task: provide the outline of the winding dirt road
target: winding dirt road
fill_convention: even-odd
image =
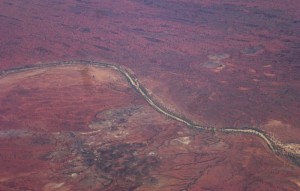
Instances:
[[[282,143],[274,138],[272,138],[265,132],[259,129],[255,128],[228,128],[230,127],[218,128],[212,127],[199,125],[189,120],[184,117],[172,112],[167,109],[162,105],[158,103],[150,96],[148,91],[142,86],[134,75],[130,70],[125,68],[125,67],[110,63],[82,60],[73,60],[71,61],[65,61],[48,63],[31,65],[26,66],[18,68],[14,68],[6,70],[0,71],[0,79],[10,74],[15,73],[31,70],[52,67],[56,67],[81,64],[82,65],[106,68],[110,68],[121,73],[128,81],[133,88],[147,101],[150,106],[160,113],[172,119],[182,123],[191,128],[200,129],[198,130],[205,131],[228,133],[251,134],[256,136],[263,140],[274,154],[288,158],[291,161],[297,166],[300,167],[300,145],[294,144],[286,144]]]

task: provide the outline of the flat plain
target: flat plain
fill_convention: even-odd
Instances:
[[[112,191],[135,190],[139,191],[156,190],[168,191],[175,190],[187,191],[210,190],[300,190],[299,168],[300,144],[300,64],[300,7],[296,0],[282,1],[199,1],[191,0],[179,1],[150,0],[98,1],[94,0],[60,1],[9,1],[1,0],[0,5],[0,185],[0,190],[97,190]],[[101,62],[123,67],[137,79],[152,100],[163,109],[185,120],[210,130],[195,128],[165,115],[147,101],[123,74],[113,69],[90,65],[88,61]],[[262,133],[276,144],[275,153],[262,137],[249,133],[223,132],[222,129],[254,130]],[[52,63],[77,60],[74,64],[58,66]],[[33,67],[44,65],[48,67]]]

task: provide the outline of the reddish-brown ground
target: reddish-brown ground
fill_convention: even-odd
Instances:
[[[43,0],[23,1],[0,0],[0,70],[47,62],[80,59],[112,62],[130,68],[139,80],[152,94],[155,99],[169,109],[201,124],[216,127],[255,127],[261,129],[282,142],[300,144],[300,64],[300,5],[297,0],[281,1],[244,1],[148,0],[101,1],[91,0]],[[0,83],[0,190],[285,190],[300,190],[300,169],[284,157],[277,156],[269,150],[266,144],[253,135],[225,134],[213,134],[190,129],[161,115],[151,108],[136,91],[131,88],[122,76],[108,69],[79,66],[34,70],[1,77]]]

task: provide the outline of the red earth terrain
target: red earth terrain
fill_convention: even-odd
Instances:
[[[247,190],[300,190],[300,184],[300,44],[300,5],[297,0],[279,1],[257,1],[227,0],[223,1],[169,0],[125,0],[121,1],[71,0],[0,0],[0,190],[89,190],[120,191],[131,190],[142,191],[159,190],[164,191]],[[213,131],[194,128],[165,115],[150,104],[122,73],[110,68],[102,68],[79,62],[69,65],[58,66],[50,63],[78,60],[100,61],[124,67],[133,74],[147,91],[152,100],[167,111],[198,125],[210,127]],[[254,134],[221,132],[225,128],[245,130],[252,129],[263,133],[276,145],[276,151],[272,150],[266,140]],[[26,66],[45,66],[26,70]]]

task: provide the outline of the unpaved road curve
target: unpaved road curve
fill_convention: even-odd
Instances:
[[[26,66],[18,68],[16,68],[0,71],[0,80],[8,75],[13,73],[17,73],[30,70],[37,69],[52,67],[56,67],[72,65],[81,65],[98,67],[103,68],[110,68],[122,74],[128,81],[133,88],[147,101],[150,106],[160,113],[172,119],[182,123],[191,128],[200,129],[198,130],[215,132],[230,133],[251,134],[256,136],[262,139],[268,146],[273,153],[277,155],[283,156],[287,158],[293,162],[296,166],[300,167],[300,145],[294,144],[285,144],[275,139],[268,136],[267,133],[255,128],[216,128],[207,126],[203,126],[196,124],[191,121],[168,110],[162,105],[153,100],[146,89],[142,86],[132,72],[125,68],[125,67],[110,63],[92,61],[82,60],[74,60],[70,61],[65,61],[48,63],[31,65]]]

